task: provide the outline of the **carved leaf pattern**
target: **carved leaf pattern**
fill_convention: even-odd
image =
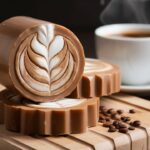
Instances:
[[[21,61],[20,70],[21,74],[24,81],[25,87],[31,90],[32,92],[37,91],[42,94],[42,92],[46,92],[43,94],[48,96],[53,94],[53,91],[57,90],[67,83],[70,78],[74,68],[74,62],[73,57],[71,53],[68,48],[67,43],[65,40],[65,38],[59,35],[55,35],[54,32],[54,27],[51,23],[51,25],[44,25],[40,26],[38,33],[33,34],[27,39],[31,41],[28,45],[29,46],[24,46],[24,48],[23,52],[20,57],[20,63]],[[23,48],[23,46],[20,47]]]

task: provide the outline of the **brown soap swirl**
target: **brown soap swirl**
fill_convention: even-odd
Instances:
[[[67,38],[57,34],[54,31],[55,26],[52,24],[45,24],[47,25],[43,25],[39,26],[37,32],[31,34],[24,39],[21,43],[18,48],[18,51],[16,57],[16,73],[21,83],[27,90],[36,95],[43,96],[51,96],[56,95],[62,92],[66,89],[69,82],[74,77],[73,73],[77,66],[76,65],[72,51],[73,51],[74,47],[70,40]],[[70,49],[71,46],[72,52]]]

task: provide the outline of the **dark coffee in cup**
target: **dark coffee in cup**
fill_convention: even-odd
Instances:
[[[136,31],[138,32],[120,32],[122,33],[111,34],[111,36],[120,37],[128,37],[139,38],[150,37],[150,32],[140,32]]]

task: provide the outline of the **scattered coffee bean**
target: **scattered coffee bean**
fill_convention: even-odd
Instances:
[[[108,112],[103,112],[103,114],[106,118],[106,116],[110,117],[110,114],[106,113]]]
[[[107,121],[104,119],[99,118],[99,122],[103,123]]]
[[[130,108],[129,113],[136,113],[135,109],[131,109]]]
[[[116,132],[118,130],[115,128],[110,128],[109,127],[108,132]]]
[[[108,131],[109,132],[116,132],[117,130],[115,126],[114,125],[110,125]]]
[[[103,127],[110,127],[111,124],[112,126],[112,123],[110,122],[105,122],[104,124],[103,122]]]
[[[133,126],[133,122],[129,122],[129,125]]]
[[[120,109],[118,110],[117,111],[118,114],[123,114],[124,112],[124,111]]]
[[[131,120],[131,118],[130,117],[126,117],[126,122]]]
[[[122,117],[118,114],[113,114],[112,113],[111,118],[115,120],[120,120],[121,118]]]
[[[129,130],[134,130],[136,129],[132,126],[128,127]]]
[[[101,120],[105,120],[105,117],[101,115],[100,115],[99,119]]]
[[[128,132],[128,128],[121,128],[120,127],[119,132],[123,133],[127,133]]]
[[[124,119],[127,117],[125,116],[121,116],[121,120],[124,121]]]
[[[123,122],[127,122],[131,120],[131,118],[130,117],[122,116],[121,119]]]
[[[137,127],[138,127],[142,124],[141,123],[139,120],[135,120],[132,124],[132,126]]]
[[[117,128],[115,126],[111,124],[109,127],[110,128]]]
[[[119,126],[120,121],[115,120],[113,123],[113,124],[116,128],[117,129],[121,128]]]
[[[100,106],[100,110],[103,110],[107,108],[104,106]]]
[[[105,117],[106,122],[107,121],[111,121],[111,118],[107,116],[108,117]]]
[[[141,124],[141,122],[139,120],[131,121],[131,118],[129,116],[125,116],[123,113],[125,112],[121,109],[116,110],[112,108],[108,109],[104,106],[100,106],[100,113],[99,122],[103,123],[103,126],[109,128],[108,131],[109,132],[116,132],[117,130],[122,133],[127,133],[129,129],[130,130],[135,130],[135,127],[139,127]],[[130,108],[129,113],[135,113],[137,112],[133,109],[131,109]],[[126,124],[130,125],[128,128]]]
[[[107,109],[102,109],[101,112],[102,114],[107,113]]]
[[[113,120],[113,125],[115,126],[119,124],[119,121],[115,120],[114,122]]]
[[[108,109],[107,113],[110,114],[116,114],[116,111],[112,108],[110,109]]]
[[[128,127],[124,124],[122,123],[117,124],[119,125],[119,128],[126,128]]]
[[[106,122],[105,117],[102,115],[100,115],[99,118],[99,122],[104,123]]]

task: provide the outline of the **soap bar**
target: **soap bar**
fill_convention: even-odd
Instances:
[[[68,29],[60,25],[28,17],[24,17],[18,16],[6,20],[0,24],[0,69],[0,83],[4,85],[8,88],[15,91],[19,91],[23,96],[29,99],[37,102],[41,102],[52,101],[57,100],[69,95],[75,88],[78,82],[81,78],[84,68],[84,51],[82,46],[80,42],[76,36]]]
[[[85,98],[94,97],[107,96],[120,91],[120,82],[121,84],[120,76],[120,72],[119,68],[115,65],[110,64],[106,62],[96,59],[87,59],[86,57],[85,62],[84,72],[81,79],[76,88],[71,94],[69,97],[75,98],[79,98],[83,97]]]
[[[4,122],[4,102],[7,100],[12,98],[13,97],[14,98],[15,96],[15,99],[19,99],[23,97],[21,95],[17,95],[12,92],[11,92],[7,89],[0,85],[0,91],[1,89],[0,96],[0,124],[3,124]]]
[[[82,133],[86,131],[88,127],[92,127],[97,125],[99,113],[99,98],[83,99],[76,99],[66,98],[62,99],[52,102],[38,103],[34,103],[31,101],[24,98],[18,96],[18,94],[6,99],[4,107],[5,107],[5,121],[4,123],[7,129],[11,131],[19,132],[25,134],[54,135],[61,135],[75,133]]]
[[[4,102],[5,98],[4,95],[7,91],[8,90],[4,90],[0,92],[0,124],[3,124],[4,122]]]

